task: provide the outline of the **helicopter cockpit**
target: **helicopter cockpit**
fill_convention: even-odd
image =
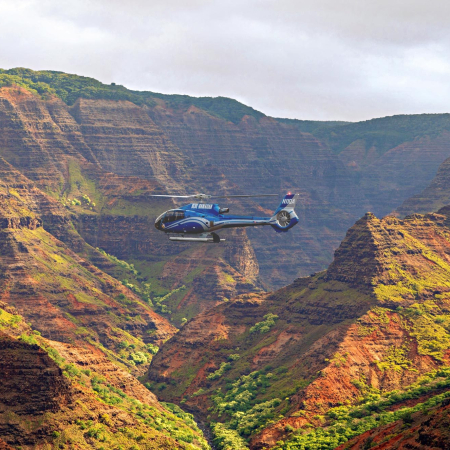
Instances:
[[[171,210],[162,214],[156,219],[155,223],[155,227],[159,230],[161,229],[161,225],[167,223],[177,221],[185,218],[185,211],[181,210]]]

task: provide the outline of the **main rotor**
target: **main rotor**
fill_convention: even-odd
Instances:
[[[269,197],[278,196],[278,194],[260,194],[254,195],[256,194],[248,195],[212,195],[201,193],[190,195],[150,195],[153,197],[173,198],[194,199],[202,201],[214,198],[239,198],[260,197]]]

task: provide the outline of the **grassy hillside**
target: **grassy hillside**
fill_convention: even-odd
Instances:
[[[245,114],[260,119],[264,114],[235,100],[223,97],[193,97],[185,95],[169,95],[143,91],[134,91],[113,83],[108,85],[92,78],[55,71],[35,71],[24,68],[15,68],[7,70],[0,69],[0,87],[5,86],[18,85],[26,88],[42,96],[56,95],[69,105],[73,105],[78,98],[97,99],[126,100],[139,105],[155,106],[155,99],[161,99],[167,102],[169,106],[174,107],[187,108],[192,105],[202,109],[213,115],[235,123],[239,122]]]

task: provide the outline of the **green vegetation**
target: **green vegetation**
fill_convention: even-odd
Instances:
[[[408,359],[409,345],[405,344],[400,347],[391,346],[387,351],[387,354],[383,360],[377,363],[378,368],[383,371],[388,370],[393,370],[398,372],[402,372],[404,370],[417,370],[412,368],[411,369],[412,362]]]
[[[304,120],[292,119],[280,118],[275,119],[281,123],[292,126],[294,126],[302,132],[314,134],[319,133],[324,129],[329,128],[333,128],[345,125],[351,124],[351,122],[339,121],[322,121]]]
[[[93,203],[90,198],[85,194],[84,194],[81,199],[81,202],[79,199],[75,198],[69,201],[72,206],[79,206],[84,205],[90,207],[91,211],[96,205],[94,201]]]
[[[241,437],[237,431],[229,428],[225,425],[221,423],[211,423],[211,429],[215,437],[213,441],[219,450],[244,450],[248,449],[248,445],[246,441]]]
[[[186,289],[186,288],[185,284],[181,286],[172,290],[166,294],[160,297],[154,297],[153,299],[153,303],[157,312],[170,315],[172,313],[168,308],[167,306],[162,303],[167,300],[175,294]]]
[[[22,333],[22,335],[18,339],[30,345],[37,345],[38,343],[36,339],[32,334]]]
[[[215,434],[215,442],[219,449],[234,448],[233,446],[243,442],[242,439],[251,435],[266,426],[268,422],[276,417],[275,410],[282,403],[280,399],[274,398],[268,400],[262,401],[258,399],[258,394],[270,385],[271,381],[275,376],[271,373],[265,373],[257,371],[243,376],[230,384],[225,393],[219,389],[211,396],[214,406],[211,411],[214,416],[222,418],[223,424],[212,423],[212,428]],[[222,363],[222,367],[230,363]]]
[[[125,331],[133,322],[141,326],[145,324],[144,320],[137,312],[137,307],[150,309],[144,303],[129,299],[123,294],[117,295],[115,299],[119,308],[110,308],[111,297],[103,289],[106,279],[98,276],[98,272],[94,271],[88,266],[83,266],[71,253],[61,252],[58,242],[41,227],[35,230],[23,229],[16,239],[23,241],[37,263],[30,268],[31,277],[39,283],[51,302],[55,295],[64,296],[70,301],[62,307],[65,317],[76,325],[75,335],[97,347],[110,358],[123,367],[130,369],[138,365],[148,364],[157,348],[147,346],[143,341],[143,337],[136,337]],[[105,316],[109,326],[107,332],[100,334],[89,326],[89,318],[82,315],[73,316],[68,311],[72,311],[71,306],[72,302],[86,304],[104,308]],[[132,275],[137,272],[134,266],[111,256],[110,259],[121,271]],[[29,245],[35,242],[39,242],[39,246]]]
[[[133,362],[134,364],[138,365],[142,364],[146,364],[148,362],[147,355],[143,352],[135,352],[137,353],[132,353],[130,354],[130,358]]]
[[[337,367],[340,367],[346,363],[348,354],[346,353],[342,355],[338,352],[336,352],[331,359],[326,359],[326,361],[330,362],[330,365],[333,364]]]
[[[100,253],[111,261],[132,274],[136,277],[138,273],[133,264],[130,264],[123,260],[121,260],[116,257],[105,252],[104,250],[97,247],[96,250],[100,252]]]
[[[56,95],[69,105],[73,105],[79,98],[91,99],[126,100],[140,106],[145,105],[151,107],[156,105],[155,99],[161,99],[167,102],[170,107],[186,109],[193,105],[207,112],[212,115],[238,124],[245,114],[258,119],[265,115],[235,100],[223,97],[204,97],[198,98],[185,95],[169,95],[143,91],[134,91],[113,83],[109,85],[104,84],[95,79],[56,71],[35,71],[24,68],[15,68],[8,70],[0,69],[0,87],[7,86],[20,86],[37,95],[47,98],[52,95]]]
[[[162,404],[166,407],[167,411],[159,411],[155,407],[144,404],[126,394],[121,390],[109,384],[105,378],[94,374],[91,379],[92,388],[97,394],[100,399],[107,404],[116,406],[127,411],[131,411],[138,421],[179,441],[190,444],[194,444],[195,446],[185,448],[197,448],[208,449],[209,447],[204,439],[201,438],[201,432],[197,426],[191,414],[185,412],[176,405],[168,403]]]
[[[73,363],[66,362],[54,347],[35,330],[29,330],[22,333],[19,340],[30,345],[36,345],[42,348],[62,370],[64,376],[80,394],[72,407],[61,412],[48,413],[34,424],[30,421],[29,426],[43,427],[51,427],[59,423],[65,423],[64,428],[50,429],[51,443],[57,448],[110,448],[115,449],[124,448],[148,448],[144,443],[150,441],[159,447],[159,442],[167,444],[167,438],[173,439],[182,448],[188,450],[206,450],[210,448],[194,420],[192,415],[185,412],[177,406],[167,403],[162,404],[165,410],[146,404],[127,394],[121,389],[112,384],[101,374]],[[0,318],[10,329],[6,330],[15,332],[18,325],[25,325],[21,316],[11,314],[0,307]],[[117,416],[117,411],[98,413],[93,398],[100,403],[124,411],[124,416]],[[148,351],[155,354],[158,350],[158,346],[147,344]],[[84,395],[89,402],[85,403]]]
[[[414,305],[402,311],[402,316],[408,318],[411,325],[410,335],[415,337],[418,343],[418,350],[419,354],[431,356],[439,361],[443,361],[445,351],[450,347],[450,314],[444,314],[442,310],[438,307],[430,309],[423,305],[418,305],[414,309]],[[441,323],[435,322],[437,318]],[[435,302],[428,302],[428,305]],[[440,317],[435,317],[440,314]]]
[[[254,326],[250,328],[250,333],[265,333],[269,331],[275,324],[275,322],[278,318],[278,315],[272,314],[273,313],[269,313],[264,316],[264,321],[259,322],[254,325]]]
[[[298,429],[290,435],[287,440],[278,442],[274,450],[303,450],[332,449],[363,433],[368,430],[402,419],[406,424],[411,422],[411,415],[417,412],[426,412],[450,397],[450,390],[436,395],[411,407],[400,407],[394,410],[392,407],[408,400],[418,399],[423,395],[444,389],[450,389],[450,368],[446,367],[429,373],[419,378],[417,382],[406,388],[403,392],[393,391],[380,396],[372,394],[363,399],[358,406],[341,406],[328,410],[325,426],[311,430],[311,424]]]
[[[215,380],[221,377],[225,372],[230,370],[232,366],[231,367],[231,363],[223,362],[222,362],[219,369],[207,376],[207,379],[210,380]]]
[[[105,199],[97,186],[96,182],[89,177],[80,166],[80,162],[71,157],[68,162],[68,178],[63,186],[61,186],[61,191],[57,192],[49,193],[59,200],[63,205],[78,212],[89,214],[100,211],[104,205]]]
[[[3,328],[7,328],[11,327],[13,328],[17,328],[18,324],[22,321],[22,317],[20,315],[16,315],[9,313],[5,310],[4,309],[0,309],[0,330]]]

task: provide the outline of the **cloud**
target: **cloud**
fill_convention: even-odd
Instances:
[[[179,0],[128,0],[80,0],[69,2],[50,0],[0,0],[0,40],[1,68],[23,67],[58,70],[94,77],[108,83],[113,81],[134,89],[205,96],[228,96],[239,100],[273,116],[325,120],[359,120],[401,113],[447,112],[450,98],[448,83],[450,72],[450,29],[448,25],[450,3],[442,0],[378,0],[374,3],[355,0],[291,0],[192,0],[188,2]]]

